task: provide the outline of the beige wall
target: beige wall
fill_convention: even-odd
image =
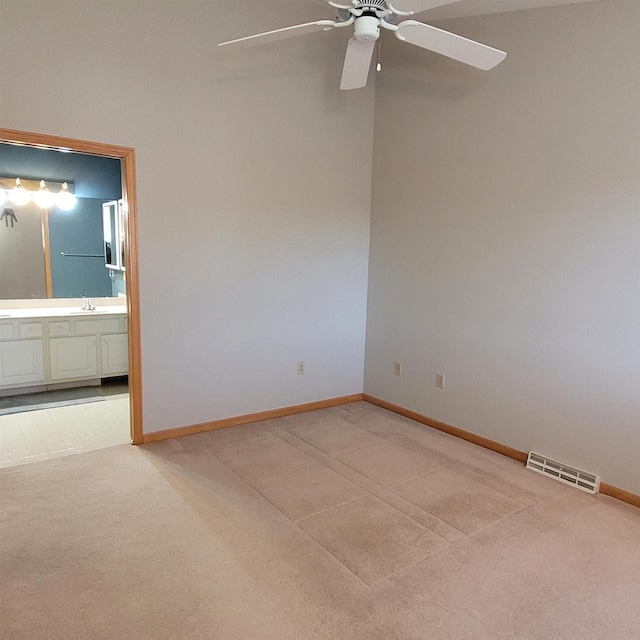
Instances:
[[[441,26],[508,51],[507,61],[487,75],[395,42],[387,46],[384,72],[378,79],[376,102],[375,158],[365,391],[419,412],[523,450],[536,450],[603,475],[604,480],[640,494],[640,74],[640,4],[634,0],[617,0],[448,21]],[[446,373],[446,390],[436,389],[436,372]],[[403,362],[402,377],[393,376],[393,361]]]
[[[91,0],[0,0],[0,126],[136,147],[138,169],[145,432],[355,393],[362,392],[372,149],[373,89],[349,94],[338,91],[345,33],[321,34],[245,52],[227,53],[216,48],[217,41],[331,15],[319,5],[281,0],[241,4],[209,0]],[[306,375],[296,376],[296,361],[306,360]]]
[[[638,77],[640,6],[633,0],[618,0],[446,22],[444,27],[508,50],[507,62],[487,75],[385,38],[384,71],[379,80],[375,134],[376,154],[365,391],[521,449],[534,449],[601,473],[607,481],[639,493],[640,233]],[[235,5],[209,0],[139,1],[0,0],[0,126],[135,146],[138,152],[145,426],[150,431],[362,391],[374,90],[345,93],[338,90],[345,33],[325,34],[233,55],[216,50],[216,41],[330,15],[315,3],[280,0]],[[436,390],[435,373],[447,374],[447,389]],[[295,376],[295,361],[307,362],[307,375]],[[393,377],[393,361],[403,362],[403,377]]]

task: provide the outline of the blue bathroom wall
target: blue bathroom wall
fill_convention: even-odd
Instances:
[[[122,197],[120,160],[75,153],[67,153],[45,149],[37,149],[18,145],[0,144],[0,177],[18,177],[25,179],[61,182],[73,182],[76,196],[87,198],[102,198],[106,200],[114,200]]]
[[[112,290],[112,296],[117,297],[120,295],[126,295],[126,276],[124,272],[118,271],[113,271]]]
[[[106,269],[103,251],[102,208],[103,198],[78,198],[78,204],[71,211],[60,211],[53,207],[49,214],[49,223],[53,294],[53,298],[75,298],[83,296],[96,297],[112,297],[112,282]],[[63,257],[61,252],[76,254],[91,254],[99,257]]]

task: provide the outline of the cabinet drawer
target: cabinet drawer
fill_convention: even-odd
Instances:
[[[19,328],[19,334],[20,338],[42,337],[42,325],[39,321],[35,323],[20,323]]]
[[[67,336],[71,334],[71,329],[70,322],[66,321],[59,321],[55,322],[48,322],[48,330],[49,336]]]
[[[0,340],[13,340],[35,338],[41,338],[43,334],[42,326],[42,322],[26,322],[15,321],[11,322],[0,323]]]
[[[83,334],[120,333],[120,318],[109,318],[107,319],[85,320],[75,320],[75,333],[79,335]]]
[[[5,323],[0,325],[0,340],[11,340],[15,338],[14,329],[14,324]]]

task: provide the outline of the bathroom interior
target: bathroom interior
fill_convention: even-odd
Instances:
[[[27,463],[130,442],[128,382],[128,333],[126,289],[127,213],[122,199],[121,160],[11,144],[0,144],[0,467]]]

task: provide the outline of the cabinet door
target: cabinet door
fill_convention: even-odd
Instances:
[[[98,378],[97,357],[97,338],[93,336],[80,337],[60,338],[51,339],[49,343],[50,357],[51,380],[84,379]]]
[[[127,214],[124,206],[124,202],[122,199],[118,201],[118,220],[119,254],[120,264],[122,271],[126,271],[127,241],[127,229],[128,225],[127,220]]]
[[[113,335],[103,335],[101,339],[102,371],[102,376],[117,375],[123,375],[128,373],[128,334],[115,334]]]
[[[120,219],[118,201],[104,202],[102,206],[103,214],[103,225],[104,247],[105,265],[107,268],[119,270],[121,269],[119,250],[120,245],[119,234]]]
[[[43,346],[43,340],[25,340],[0,343],[0,386],[36,383],[44,383]]]

